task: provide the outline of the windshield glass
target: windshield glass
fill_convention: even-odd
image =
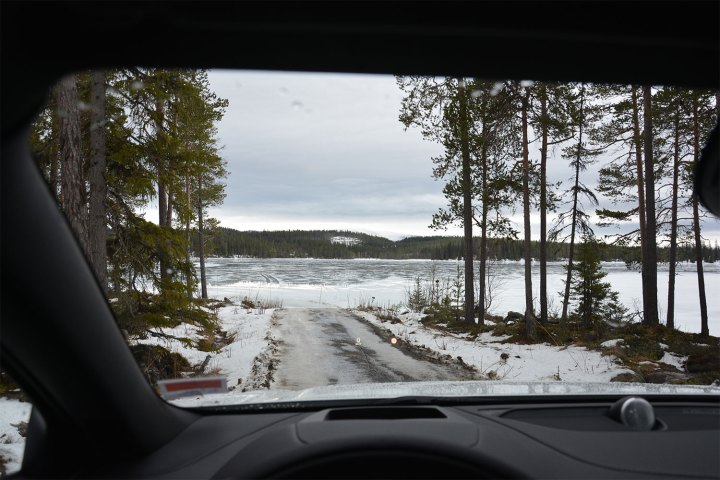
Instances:
[[[77,73],[57,84],[33,128],[31,144],[40,168],[94,270],[132,352],[149,381],[165,399],[186,406],[431,395],[458,397],[503,394],[663,391],[648,384],[695,385],[717,393],[720,379],[720,297],[712,292],[720,280],[720,224],[692,195],[692,170],[718,113],[718,92],[671,88],[462,78],[239,71],[132,69]]]

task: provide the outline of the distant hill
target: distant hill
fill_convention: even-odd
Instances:
[[[463,252],[462,236],[435,236],[411,237],[396,241],[381,237],[357,232],[334,230],[242,231],[221,227],[213,235],[209,246],[210,254],[218,256],[246,256],[264,258],[335,258],[428,259],[445,260],[462,258]],[[488,257],[495,259],[519,260],[523,258],[522,241],[518,240],[493,238],[488,240]],[[601,245],[601,258],[606,261],[619,260],[629,262],[639,261],[640,255],[639,248]],[[561,243],[548,243],[548,261],[566,259],[569,245]],[[720,261],[720,250],[717,245],[713,248],[707,247],[704,252],[706,261]],[[679,261],[687,261],[693,258],[692,249],[682,246],[679,250]],[[531,248],[533,258],[539,258],[539,243],[533,242]],[[667,249],[658,249],[659,262],[667,258]],[[195,251],[198,243],[196,238],[194,244]],[[479,238],[474,245],[479,246]]]

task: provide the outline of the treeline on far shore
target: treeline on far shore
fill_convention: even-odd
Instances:
[[[337,258],[341,259],[364,258],[399,259],[425,259],[442,260],[463,258],[463,238],[459,236],[441,236],[411,237],[396,241],[362,233],[343,231],[242,231],[221,227],[213,231],[211,242],[211,255],[224,257],[241,256],[264,258]],[[494,259],[521,260],[523,256],[523,240],[499,238],[489,238],[488,243],[488,257]],[[636,246],[624,246],[599,243],[600,257],[602,261],[622,261],[629,263],[640,262],[640,248]],[[569,245],[565,243],[548,242],[547,256],[550,262],[567,258]],[[704,260],[708,262],[720,261],[720,246],[706,244],[703,250]],[[678,262],[694,261],[693,245],[678,245]],[[658,262],[667,262],[669,255],[669,248],[658,247]],[[540,254],[539,242],[531,242],[532,257],[538,258]],[[197,239],[192,243],[197,244]]]

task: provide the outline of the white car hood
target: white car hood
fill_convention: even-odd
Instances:
[[[720,395],[720,386],[713,385],[707,386],[629,383],[520,382],[490,381],[431,381],[423,382],[382,383],[321,386],[298,391],[284,390],[264,390],[248,392],[232,391],[221,394],[198,395],[171,400],[173,404],[185,407],[203,407],[257,404],[269,404],[343,400],[378,400],[409,396],[432,397],[490,397],[568,395],[689,395]]]

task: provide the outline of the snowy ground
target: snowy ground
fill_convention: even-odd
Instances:
[[[24,422],[28,422],[31,410],[31,404],[27,402],[20,402],[19,400],[4,398],[0,398],[0,456],[6,460],[5,468],[7,474],[20,470],[25,444],[25,439],[20,433],[17,426]]]
[[[403,323],[381,322],[374,313],[357,310],[352,311],[373,324],[388,329],[401,341],[424,346],[438,353],[449,355],[454,358],[461,357],[464,362],[477,368],[479,372],[490,379],[517,381],[562,381],[585,382],[607,382],[620,373],[631,371],[617,364],[613,356],[603,356],[600,352],[588,350],[582,347],[560,347],[547,344],[520,345],[501,342],[507,338],[503,336],[492,336],[491,332],[484,333],[473,340],[464,335],[458,335],[424,327],[420,322],[421,314],[408,312],[397,315]]]
[[[268,343],[266,335],[269,330],[274,309],[255,308],[249,309],[241,305],[242,297],[229,297],[234,304],[220,307],[217,311],[220,327],[234,340],[216,352],[204,352],[190,346],[181,339],[190,339],[194,343],[202,337],[200,328],[185,324],[173,329],[161,329],[162,334],[177,338],[155,337],[150,336],[146,339],[137,340],[138,343],[159,345],[183,356],[193,365],[202,364],[208,355],[212,356],[204,372],[213,372],[227,377],[229,387],[245,384],[251,373],[254,359],[266,348]]]

